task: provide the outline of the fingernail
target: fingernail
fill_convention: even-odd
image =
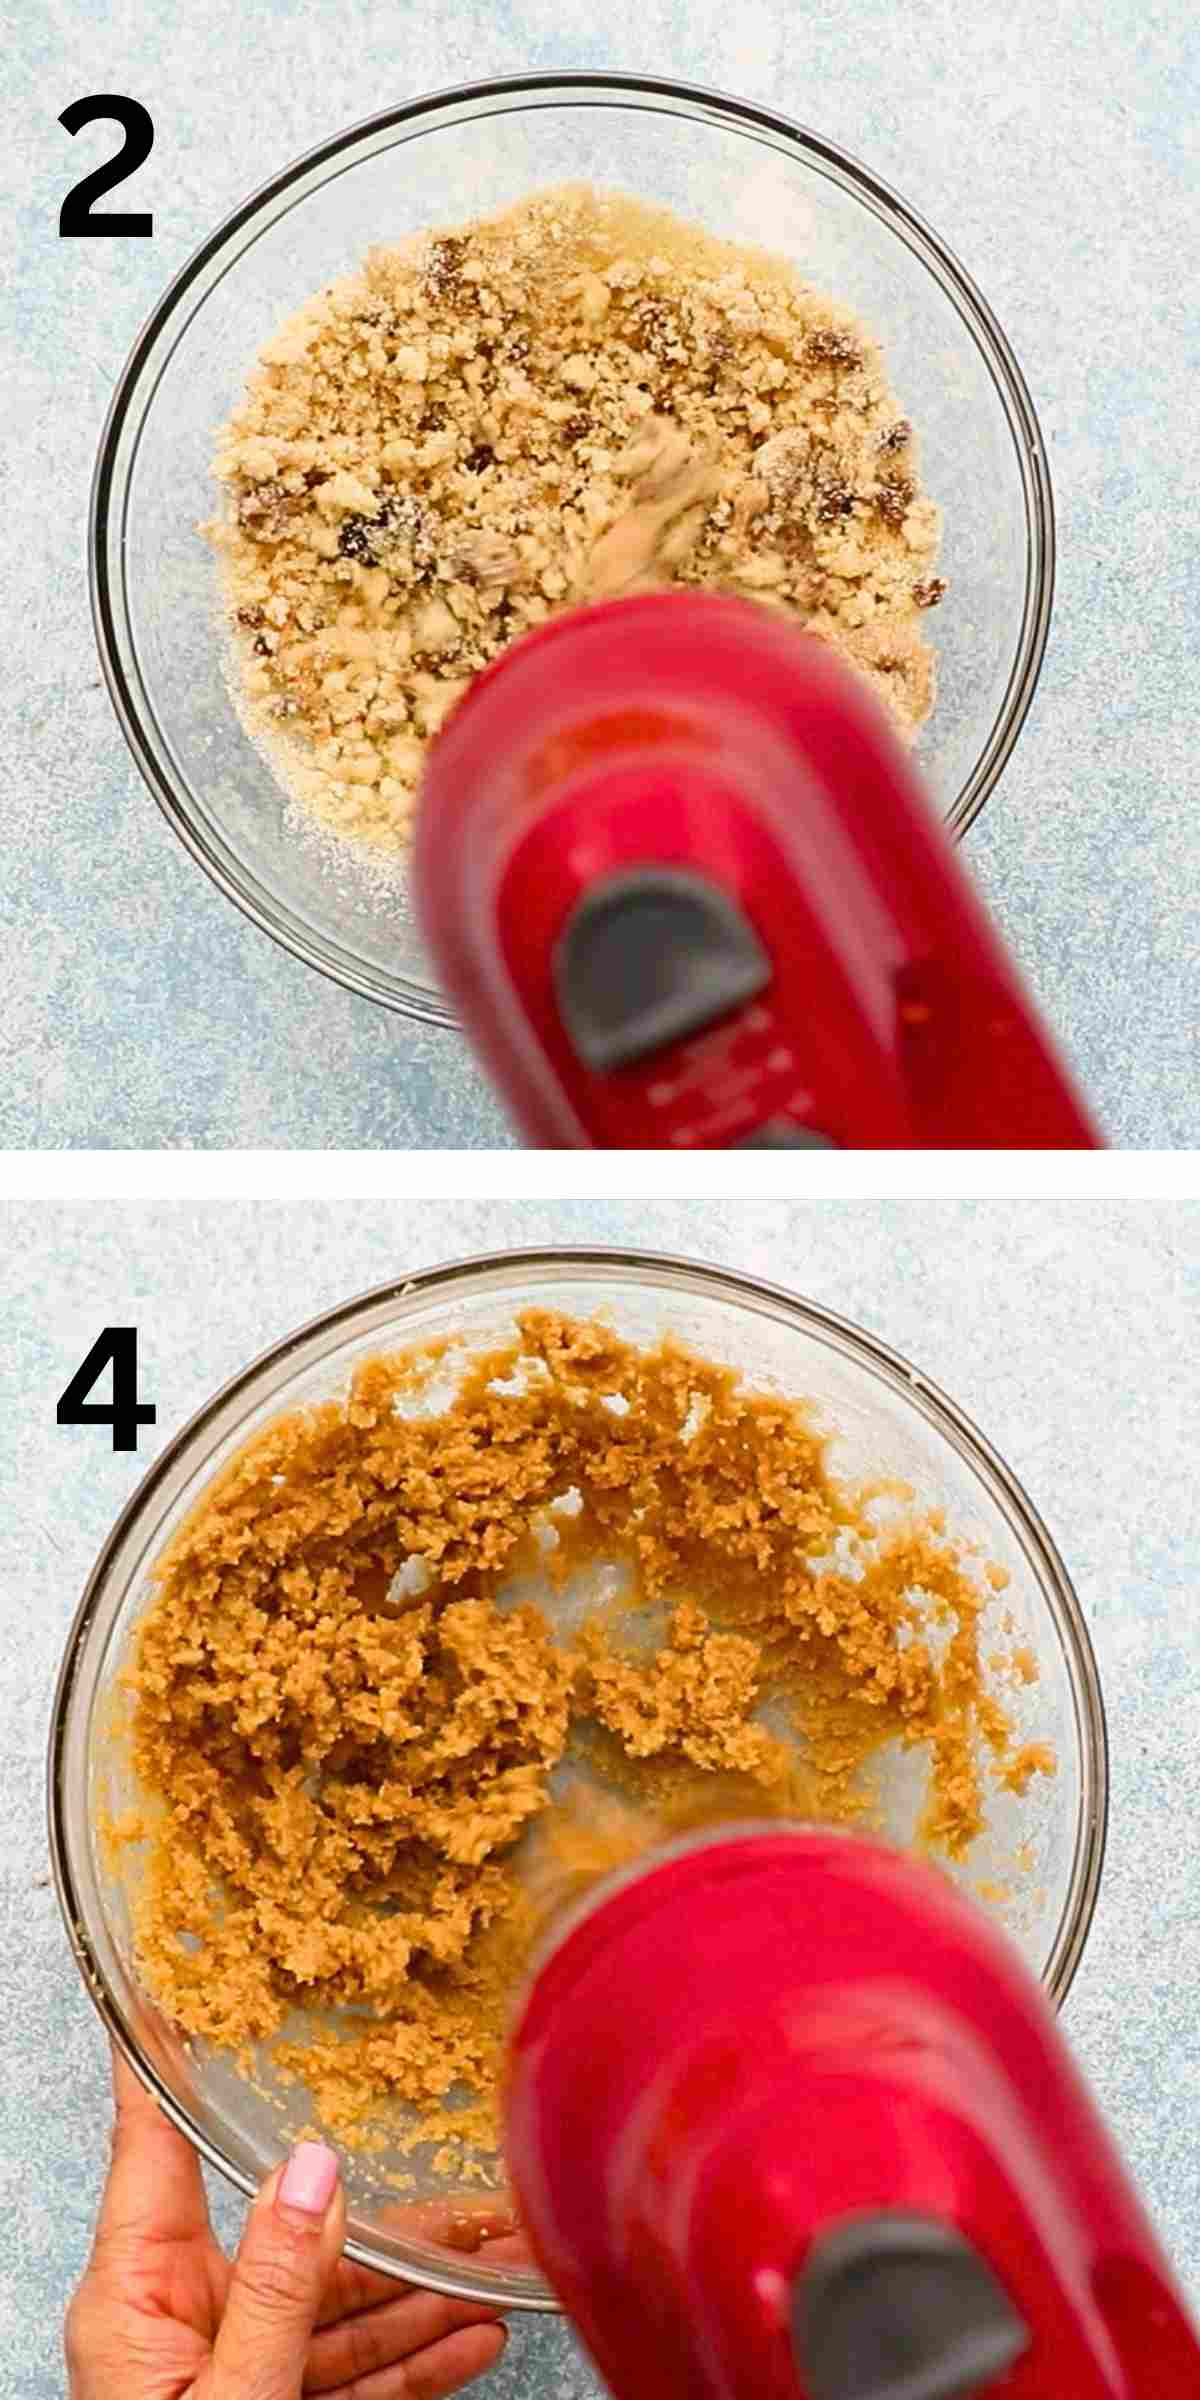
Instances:
[[[323,2218],[338,2181],[338,2160],[333,2150],[320,2142],[303,2141],[293,2148],[277,2189],[276,2206],[284,2211],[295,2211],[310,2220]]]

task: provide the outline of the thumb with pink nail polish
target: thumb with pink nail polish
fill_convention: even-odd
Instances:
[[[213,2349],[205,2400],[299,2400],[308,2352],[322,2296],[342,2246],[345,2215],[336,2154],[320,2142],[296,2144],[285,2164],[268,2178],[249,2217],[234,2266],[220,2328]]]
[[[379,2400],[444,2400],[496,2364],[506,2339],[495,2309],[407,2286],[343,2259],[345,2207],[335,2154],[319,2142],[302,2142],[267,2180],[250,2215],[237,2260],[231,2267],[212,2230],[197,2153],[118,2053],[113,2053],[115,2138],[91,2258],[65,2316],[64,2335],[70,2400],[285,2400],[368,2389]]]

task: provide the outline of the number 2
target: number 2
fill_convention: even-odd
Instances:
[[[113,1450],[136,1451],[139,1425],[156,1423],[156,1406],[137,1401],[137,1329],[130,1326],[105,1327],[63,1390],[57,1404],[58,1425],[101,1424],[112,1426]],[[87,1397],[109,1365],[112,1370],[112,1399],[90,1402]]]
[[[147,109],[131,97],[109,93],[76,99],[61,114],[58,120],[72,136],[96,119],[112,119],[124,129],[125,141],[116,155],[81,179],[66,195],[60,213],[59,236],[152,235],[154,218],[150,212],[91,214],[91,203],[135,172],[150,154],[154,140],[154,125]]]

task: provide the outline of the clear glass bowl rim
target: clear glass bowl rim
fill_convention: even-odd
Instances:
[[[1067,1668],[1079,1737],[1081,1780],[1072,1874],[1053,1951],[1042,1982],[1053,2005],[1061,2008],[1083,1954],[1098,1895],[1107,1836],[1109,1785],[1107,1726],[1097,1664],[1077,1595],[1051,1534],[1015,1475],[962,1410],[902,1356],[865,1329],[783,1286],[703,1262],[630,1248],[568,1246],[490,1252],[424,1269],[361,1293],[284,1336],[223,1385],[187,1422],[146,1473],[110,1530],[85,1587],[68,1635],[52,1708],[47,1761],[47,1812],[52,1869],[63,1922],[86,1989],[107,2030],[158,2103],[206,2161],[249,2198],[255,2187],[168,2091],[127,2025],[87,1937],[78,1905],[62,1767],[67,1717],[73,1703],[84,1639],[107,1599],[114,1611],[123,1594],[109,1595],[109,1580],[123,1543],[176,1470],[195,1471],[197,1449],[214,1444],[223,1420],[250,1399],[267,1404],[285,1381],[362,1337],[374,1315],[390,1318],[386,1339],[402,1344],[404,1303],[421,1308],[433,1297],[493,1290],[500,1299],[512,1283],[538,1282],[548,1290],[581,1277],[706,1297],[796,1327],[866,1370],[924,1417],[972,1467],[1017,1534],[1054,1620]],[[495,2302],[497,2285],[473,2283],[469,2271],[431,2265],[424,2251],[405,2262],[356,2239],[345,2246],[355,2262],[467,2299]],[[547,2287],[525,2284],[504,2303],[520,2310],[551,2312],[558,2306]]]
[[[1028,388],[1008,339],[976,283],[931,226],[885,182],[848,153],[806,127],[756,103],[682,81],[605,71],[554,71],[479,81],[429,93],[361,121],[304,153],[231,212],[177,273],[146,320],[118,380],[102,433],[91,490],[88,539],[91,608],[101,666],[122,733],[145,782],[181,841],[226,896],[281,946],[345,987],[404,1015],[432,1024],[456,1027],[455,1013],[439,993],[402,974],[387,975],[306,923],[253,874],[215,849],[136,697],[138,683],[127,613],[113,582],[123,580],[126,546],[123,531],[137,441],[156,387],[161,341],[198,280],[280,198],[326,170],[344,172],[356,148],[371,151],[385,132],[492,100],[583,106],[605,96],[635,104],[657,101],[686,115],[711,115],[768,135],[857,197],[915,253],[957,309],[988,368],[1004,411],[1020,468],[1026,515],[1026,576],[1020,635],[1005,694],[982,751],[945,822],[959,838],[979,815],[1015,745],[1039,679],[1051,617],[1055,569],[1055,520],[1047,453]],[[153,367],[148,392],[142,378]]]

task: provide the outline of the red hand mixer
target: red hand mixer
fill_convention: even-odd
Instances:
[[[419,919],[446,990],[528,1141],[550,1147],[1095,1148],[1099,1139],[881,708],[826,646],[760,606],[720,596],[675,591],[612,601],[559,618],[518,642],[478,680],[432,746],[417,823],[413,883]]]
[[[617,2400],[1160,2400],[1197,2400],[1200,2347],[1139,2204],[1036,1981],[982,1913],[934,1869],[854,1837],[772,1826],[696,1840],[597,1890],[542,1959],[513,2036],[507,2109],[510,2173],[536,2255]]]

